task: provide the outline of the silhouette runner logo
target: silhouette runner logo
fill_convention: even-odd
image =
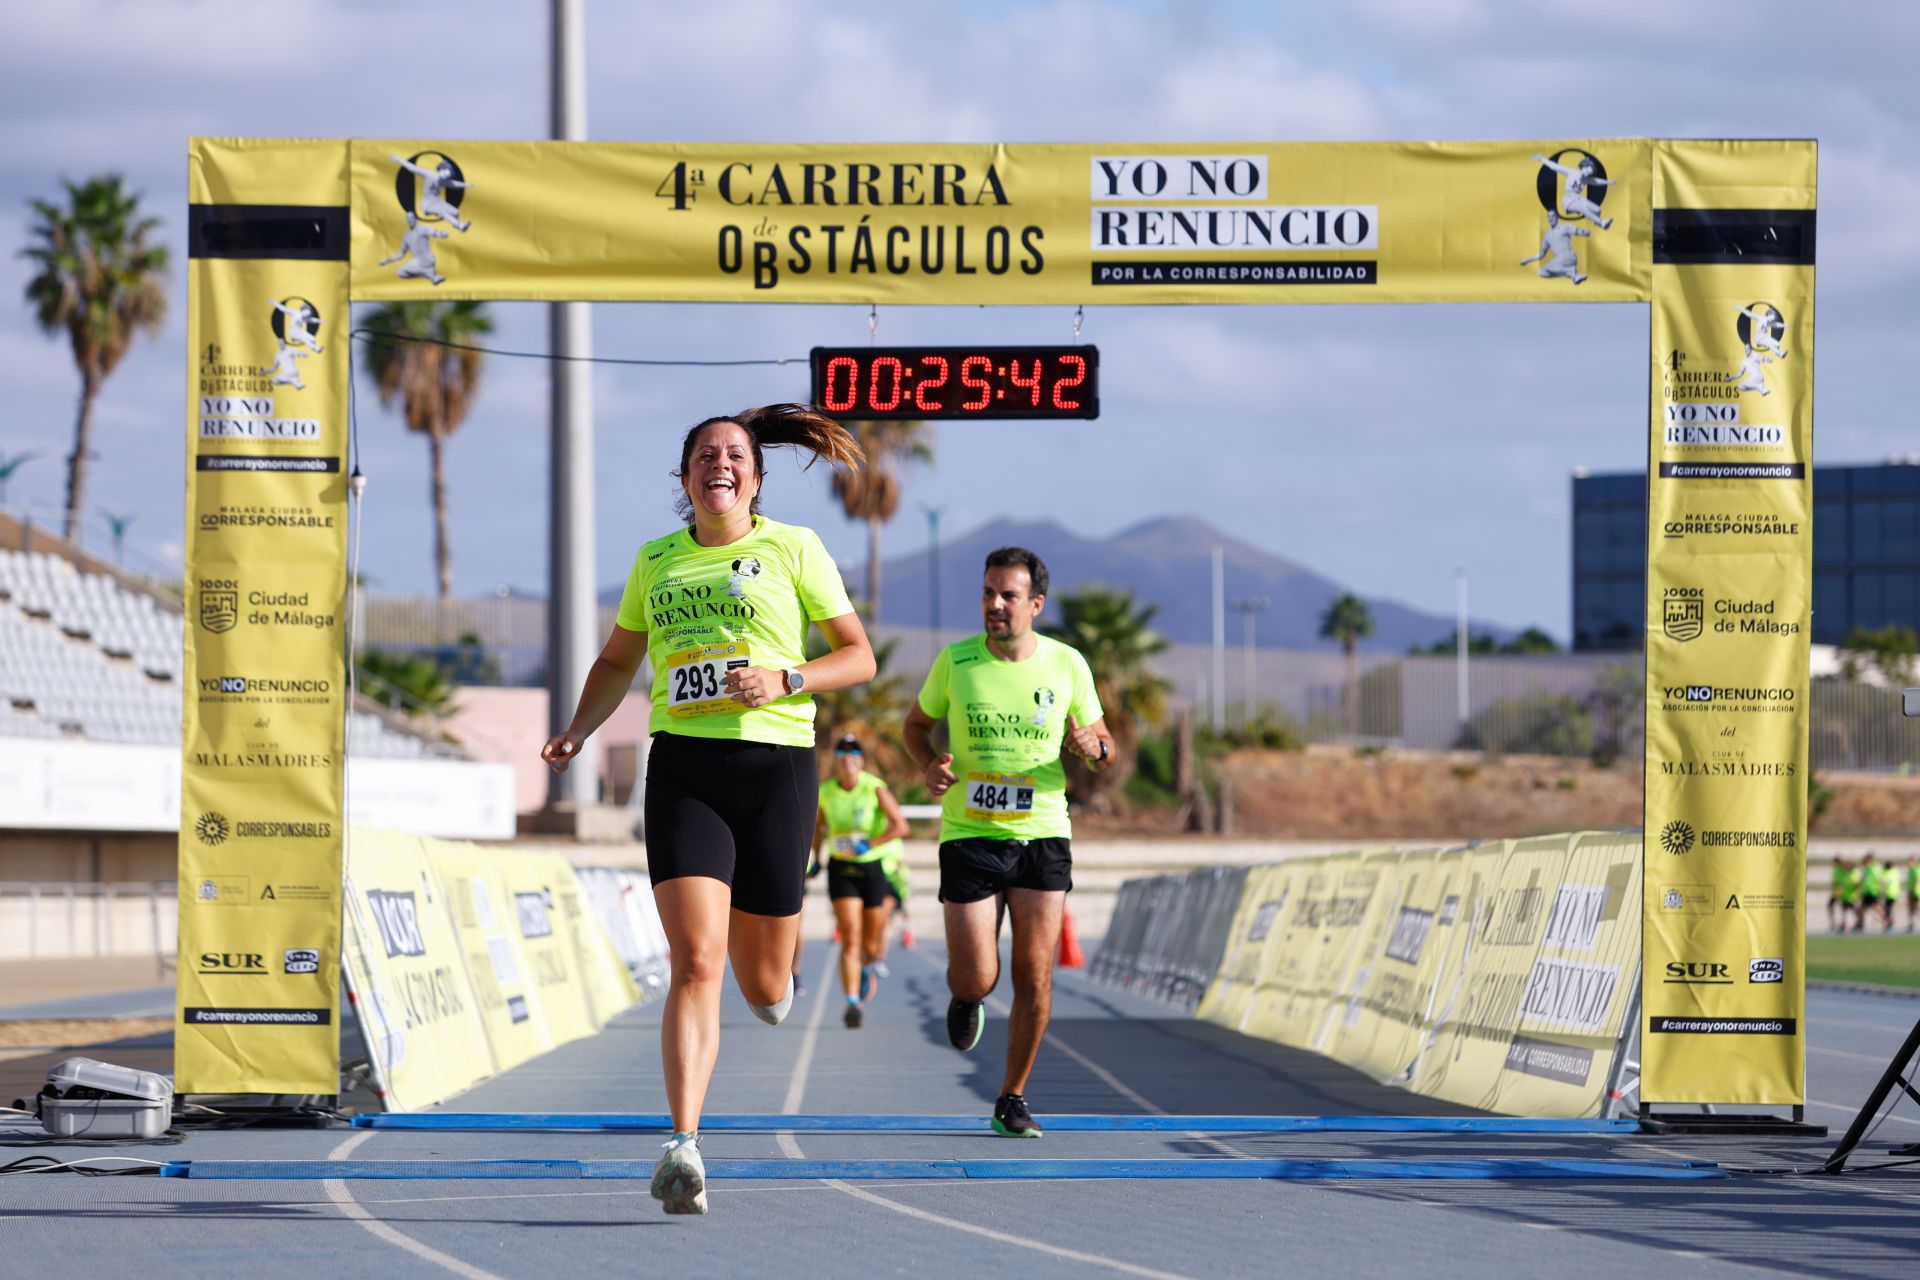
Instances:
[[[398,168],[395,179],[396,198],[404,214],[407,228],[396,251],[379,262],[383,266],[400,263],[396,275],[402,279],[423,279],[437,286],[446,279],[439,270],[433,241],[446,239],[454,232],[465,233],[473,223],[461,216],[461,206],[470,185],[456,159],[438,151],[424,150],[407,157],[390,156]]]

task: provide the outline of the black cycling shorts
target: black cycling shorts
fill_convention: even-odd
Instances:
[[[891,890],[879,859],[862,862],[833,858],[828,863],[828,892],[830,899],[858,898],[866,908],[878,908],[886,902]]]
[[[817,763],[812,748],[727,739],[707,739],[662,732],[652,735],[644,810],[644,836],[650,881],[654,884],[689,875],[716,878],[732,887],[732,908],[751,914],[780,917],[800,912],[818,802]]]
[[[1066,838],[1042,838],[1030,840],[1012,840],[972,837],[942,842],[940,846],[940,902],[962,904],[981,901],[1012,888],[1065,892],[1072,889],[1070,841]]]

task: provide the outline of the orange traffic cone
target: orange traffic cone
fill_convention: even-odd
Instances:
[[[911,950],[916,947],[916,936],[910,916],[903,910],[901,917],[901,924],[900,943],[903,948]]]
[[[1061,967],[1070,968],[1085,967],[1086,957],[1077,937],[1070,914],[1063,909],[1063,917],[1060,938],[1058,962]]]

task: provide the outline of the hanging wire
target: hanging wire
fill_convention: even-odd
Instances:
[[[1072,330],[1074,339],[1079,340],[1084,320],[1084,306],[1077,306],[1073,321]]]
[[[548,352],[513,351],[428,337],[357,328],[351,331],[350,337],[374,345],[389,346],[404,343],[419,343],[504,357],[597,364],[658,367],[713,367],[780,366],[807,362],[807,357],[724,360],[653,359],[602,356],[559,355]]]
[[[880,323],[876,304],[870,304],[870,314],[868,319],[869,337],[870,346],[877,344],[877,331]]]

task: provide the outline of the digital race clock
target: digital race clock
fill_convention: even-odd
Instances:
[[[849,419],[901,419],[1096,418],[1098,414],[1098,352],[1095,346],[944,346],[940,347],[814,347],[811,353],[812,403],[828,413]]]

